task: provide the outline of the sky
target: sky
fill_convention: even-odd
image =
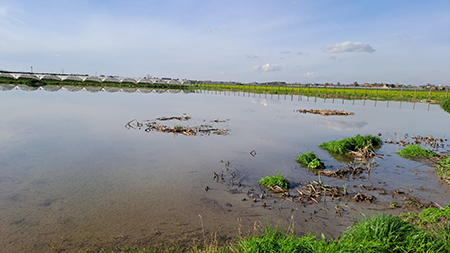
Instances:
[[[450,0],[373,0],[369,1],[353,0],[334,1],[330,0],[180,0],[148,1],[118,0],[42,0],[0,0],[0,70],[19,71],[30,71],[42,73],[61,73],[99,75],[111,75],[125,77],[166,77],[183,79],[246,82],[260,82],[281,81],[291,83],[373,83],[397,83],[409,85],[438,84],[450,85]]]

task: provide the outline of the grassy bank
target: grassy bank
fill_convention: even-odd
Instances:
[[[314,87],[295,85],[251,85],[243,84],[239,85],[221,84],[196,84],[197,89],[206,90],[231,91],[238,92],[236,91],[255,93],[297,95],[313,96],[329,98],[330,97],[350,99],[362,99],[385,100],[412,101],[428,100],[436,102],[444,102],[449,96],[447,90],[443,90],[407,89],[398,88],[394,89],[390,88],[360,87],[344,86]]]
[[[444,209],[428,208],[419,213],[407,213],[397,216],[380,214],[360,221],[349,227],[340,237],[333,239],[326,239],[322,236],[318,237],[308,233],[302,236],[267,226],[264,230],[244,237],[238,236],[235,241],[220,245],[214,240],[193,243],[180,248],[176,245],[168,246],[152,246],[145,248],[122,248],[118,250],[104,252],[125,252],[142,253],[165,252],[236,252],[256,253],[271,252],[354,252],[450,252],[450,205]]]

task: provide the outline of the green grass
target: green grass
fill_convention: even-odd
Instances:
[[[331,249],[337,248],[332,244],[331,244],[325,240],[317,240],[316,237],[309,234],[301,237],[291,234],[286,235],[286,233],[277,229],[273,229],[268,226],[267,225],[263,235],[252,235],[245,238],[241,238],[234,247],[235,252],[261,253],[264,252],[313,252],[337,252]]]
[[[258,85],[238,84],[234,85],[230,84],[199,84],[195,84],[197,89],[206,90],[233,91],[238,91],[255,93],[276,94],[296,95],[315,96],[328,98],[331,97],[335,97],[347,99],[366,99],[389,100],[414,101],[425,100],[429,100],[441,102],[447,100],[447,95],[446,91],[434,90],[414,89],[403,89],[399,88],[395,89],[375,88],[355,88],[351,86],[343,86],[337,87],[333,86],[327,87],[312,87],[302,86],[299,84],[295,84],[294,87],[290,84],[284,85]]]
[[[439,231],[445,237],[442,238],[436,234],[436,231],[431,231],[419,228],[408,222],[403,220],[397,216],[380,214],[382,215],[376,215],[371,218],[365,219],[350,227],[338,241],[338,245],[341,250],[345,252],[448,252],[450,244],[450,229],[447,225],[447,228]]]
[[[399,216],[402,219],[412,224],[417,225],[424,228],[435,228],[435,225],[442,225],[441,220],[449,220],[450,218],[450,206],[446,206],[442,211],[442,209],[434,208],[427,208],[423,210],[419,213],[404,213]]]
[[[430,157],[434,157],[438,155],[435,152],[421,148],[419,145],[407,145],[406,147],[401,150],[397,151],[396,153],[401,156],[405,158],[417,158]]]
[[[277,175],[273,176],[267,176],[261,179],[258,183],[267,187],[273,187],[277,186],[283,189],[288,189],[289,187],[289,182],[282,174],[278,173]]]
[[[445,100],[443,103],[440,104],[440,105],[442,109],[448,113],[450,113],[450,99]]]
[[[257,233],[243,237],[239,235],[235,241],[229,242],[219,245],[216,240],[196,242],[187,245],[153,246],[142,248],[125,247],[115,251],[101,251],[105,252],[147,253],[160,252],[180,252],[227,253],[231,252],[242,253],[254,253],[277,252],[281,253],[300,252],[308,253],[319,252],[335,253],[340,252],[399,252],[450,252],[450,205],[443,210],[432,208],[424,209],[420,214],[406,213],[399,216],[380,214],[362,220],[349,227],[339,238],[328,240],[323,237],[319,238],[309,233],[301,236],[274,228],[267,225],[261,233]]]
[[[450,156],[439,160],[436,168],[438,176],[442,179],[448,183],[450,183]]]
[[[312,169],[324,169],[325,167],[324,163],[318,158],[316,156],[312,151],[299,155],[296,159],[296,161],[302,165]]]
[[[380,138],[376,136],[368,135],[362,136],[358,134],[358,135],[335,141],[326,142],[319,144],[319,147],[331,152],[342,155],[347,155],[351,151],[356,152],[367,147],[369,151],[373,151],[383,143]]]

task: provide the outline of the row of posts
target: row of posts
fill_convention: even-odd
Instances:
[[[242,94],[243,98],[247,96],[250,97],[252,93],[254,98],[258,94],[260,99],[264,94],[264,98],[268,98],[273,99],[275,95],[277,100],[280,100],[280,94],[266,93],[262,94],[262,93],[247,92],[243,91],[239,91],[235,92],[230,90],[218,91],[217,89],[213,90],[205,90],[199,89],[201,90],[196,91],[200,93],[226,95],[231,96],[231,94],[239,96]],[[300,94],[290,94],[290,100],[293,101],[296,95],[299,101],[303,101],[304,98],[308,103],[310,100],[317,104],[318,99],[317,95],[313,97],[308,96],[304,96]],[[331,100],[334,105],[336,97],[331,98],[324,98],[323,101],[325,104],[327,100]],[[386,99],[386,107],[390,108],[390,101]],[[404,101],[403,100],[398,101],[400,110]],[[374,107],[377,107],[378,100],[374,100]],[[415,110],[416,105],[416,101],[413,101],[413,110]],[[366,106],[366,98],[363,98],[363,106]],[[429,111],[431,103],[427,103],[427,111]],[[284,100],[287,100],[288,94],[284,94]],[[352,105],[355,105],[355,99],[352,99]],[[342,98],[342,105],[346,99]],[[341,98],[337,98],[338,100]],[[367,99],[370,100],[372,99]],[[228,95],[227,92],[228,91]]]
[[[256,91],[258,86],[259,87],[264,87],[264,91],[268,93],[268,86],[267,84],[261,85],[252,85],[248,84],[248,90],[249,92],[253,91],[251,90]],[[306,95],[310,93],[310,86],[295,86],[292,83],[291,88],[291,93],[294,94],[294,87],[303,88],[307,87],[307,90]],[[222,88],[222,84],[219,84],[215,83],[217,84],[213,84],[213,89],[218,90]],[[449,87],[445,87],[445,91],[446,93],[445,98],[448,99],[448,95]],[[278,90],[280,93],[282,85],[273,85],[270,87],[278,87]],[[413,100],[417,98],[417,86],[414,90],[414,96]],[[431,96],[433,88],[429,89],[428,99],[431,99]],[[403,97],[403,93],[404,89],[402,86],[400,89],[400,96]],[[367,87],[364,87],[364,97],[367,96]],[[318,90],[319,86],[315,86],[315,90],[316,94],[320,94]],[[375,87],[376,92],[376,96],[378,99],[378,95],[379,87]],[[356,86],[353,86],[353,94],[356,95]],[[336,86],[333,86],[333,93],[335,96],[336,92]],[[343,93],[345,94],[346,86],[341,86],[343,87],[338,89],[343,89]],[[288,85],[284,86],[284,92],[288,91]],[[388,88],[388,97],[390,96],[391,88]],[[322,87],[325,89],[325,94],[327,94],[327,86]],[[244,92],[246,89],[245,90],[246,84],[242,84]],[[304,94],[306,93],[300,92],[303,90],[299,89],[299,94]],[[347,86],[348,89],[352,86]],[[211,84],[209,84],[206,86],[210,86]],[[260,92],[261,90],[262,89],[258,89]],[[225,84],[223,85],[227,85],[229,84]]]

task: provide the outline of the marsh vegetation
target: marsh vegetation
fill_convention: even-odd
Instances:
[[[371,135],[367,135],[363,136],[359,134],[353,137],[350,137],[335,141],[326,142],[319,144],[319,148],[320,147],[330,152],[341,155],[361,155],[365,154],[369,152],[373,152],[382,145],[382,141],[379,137]]]
[[[434,157],[438,156],[435,152],[422,148],[418,145],[407,145],[406,147],[401,150],[397,151],[396,153],[401,156],[405,158],[417,158],[430,157]]]
[[[296,158],[296,160],[297,162],[306,167],[313,169],[324,169],[325,167],[324,163],[311,151],[308,152],[300,155]]]
[[[177,245],[153,246],[146,248],[120,248],[120,252],[133,253],[180,252],[229,253],[233,252],[252,253],[275,252],[283,253],[298,252],[312,253],[321,252],[410,252],[450,252],[450,205],[444,209],[428,208],[419,213],[405,213],[399,216],[379,214],[371,217],[364,218],[348,228],[338,238],[328,239],[322,235],[316,235],[309,233],[302,236],[297,235],[290,230],[281,230],[277,227],[273,228],[268,225],[261,227],[255,227],[254,233],[249,235],[238,235],[234,241],[220,245],[215,238],[206,238],[202,241],[188,244],[181,248]]]

